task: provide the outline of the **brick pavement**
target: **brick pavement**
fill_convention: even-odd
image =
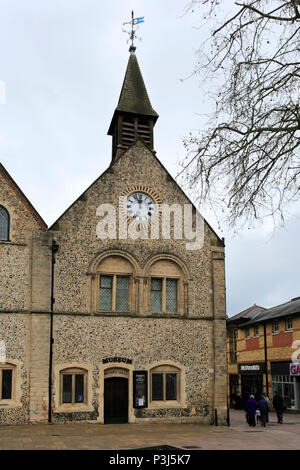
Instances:
[[[206,450],[275,450],[291,450],[300,448],[300,414],[284,414],[284,425],[277,424],[275,413],[270,413],[270,422],[265,429],[259,425],[250,429],[246,422],[242,411],[231,410],[231,428],[188,424],[131,424],[107,425],[80,423],[45,425],[40,424],[13,426],[0,426],[0,450],[41,450],[108,449],[130,449],[165,445],[169,445],[182,448],[190,448]]]

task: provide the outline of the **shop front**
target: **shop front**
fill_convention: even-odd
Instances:
[[[240,375],[241,381],[241,393],[243,406],[251,394],[257,397],[263,393],[264,389],[264,383],[263,378],[265,371],[265,363],[248,363],[246,364],[238,364],[238,370]]]
[[[300,363],[293,363],[289,361],[281,361],[277,362],[271,362],[272,390],[273,397],[276,390],[283,398],[286,409],[295,410],[300,410]]]

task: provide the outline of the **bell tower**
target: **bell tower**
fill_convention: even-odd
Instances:
[[[153,128],[159,116],[152,107],[139,66],[135,52],[136,48],[132,44],[129,50],[130,54],[126,71],[117,107],[116,108],[107,134],[112,136],[112,162],[116,159],[133,144],[137,137],[141,137],[146,145],[153,151],[154,146],[153,132]]]

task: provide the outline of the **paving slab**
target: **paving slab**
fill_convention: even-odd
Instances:
[[[231,409],[230,416],[231,427],[209,425],[187,424],[130,424],[108,425],[80,423],[55,424],[51,425],[43,424],[33,424],[14,426],[0,426],[0,450],[81,450],[117,450],[134,449],[158,446],[173,446],[190,450],[300,450],[300,414],[284,414],[284,424],[278,424],[275,413],[270,413],[270,418],[266,428],[262,428],[259,423],[255,428],[250,428],[246,422],[243,411]]]

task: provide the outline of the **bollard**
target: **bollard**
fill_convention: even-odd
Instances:
[[[218,426],[218,422],[217,409],[215,409],[215,426]]]

